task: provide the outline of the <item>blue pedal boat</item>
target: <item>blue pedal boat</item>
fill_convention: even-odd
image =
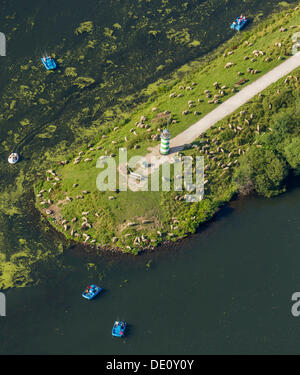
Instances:
[[[51,56],[47,56],[49,57],[42,57],[41,60],[42,61],[44,65],[47,70],[52,70],[56,69],[56,64],[54,60]]]
[[[112,335],[115,337],[120,337],[118,338],[124,337],[127,325],[127,323],[122,321],[115,321],[112,331]]]
[[[242,18],[238,17],[240,18],[237,18],[233,23],[232,22],[231,29],[237,30],[235,31],[239,31],[241,30],[247,25],[248,21],[248,19],[244,17]]]
[[[89,286],[88,286],[82,294],[83,297],[89,300],[91,300],[95,298],[102,290],[102,288],[93,284]]]

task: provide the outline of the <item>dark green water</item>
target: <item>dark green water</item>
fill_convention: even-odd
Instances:
[[[245,201],[235,202],[221,213],[214,222],[192,238],[173,248],[135,258],[111,256],[96,257],[85,255],[77,248],[68,251],[53,263],[48,263],[39,272],[45,273],[39,288],[12,290],[7,293],[7,317],[0,319],[0,353],[36,353],[141,354],[260,353],[299,353],[300,335],[299,319],[291,316],[291,295],[299,289],[300,278],[299,267],[299,241],[300,183],[286,195],[270,200],[252,198]],[[101,272],[101,284],[105,290],[102,296],[91,302],[84,301],[79,292],[89,281],[98,279]],[[126,340],[116,340],[111,337],[111,327],[115,319],[125,319],[131,326]],[[94,263],[95,267],[88,271],[87,263]],[[150,267],[145,266],[151,261]]]
[[[290,297],[300,283],[297,271],[298,251],[298,218],[300,189],[296,187],[283,197],[271,200],[253,199],[236,203],[196,236],[170,249],[160,249],[155,253],[135,257],[118,257],[114,255],[92,256],[77,248],[73,248],[43,223],[35,209],[31,188],[39,170],[39,157],[46,163],[54,153],[62,153],[75,143],[83,128],[88,130],[93,119],[88,119],[78,128],[72,122],[72,116],[87,103],[92,106],[95,95],[101,95],[101,110],[95,116],[103,116],[104,109],[119,102],[132,104],[122,100],[158,78],[163,77],[179,66],[210,51],[233,34],[227,27],[234,17],[241,12],[241,1],[190,1],[186,7],[182,1],[141,1],[137,7],[132,1],[90,1],[88,6],[80,1],[51,2],[31,0],[26,2],[1,0],[1,30],[8,36],[7,57],[0,59],[0,115],[5,109],[5,102],[14,97],[14,90],[22,84],[31,84],[27,71],[19,68],[30,59],[39,67],[41,51],[55,52],[59,57],[67,50],[84,53],[86,40],[75,36],[74,31],[82,21],[93,21],[95,29],[94,37],[99,46],[86,52],[86,65],[76,65],[77,56],[70,56],[69,64],[76,67],[79,73],[94,77],[101,90],[94,89],[82,96],[62,83],[58,88],[54,76],[44,77],[42,68],[37,71],[37,82],[47,85],[46,93],[40,96],[50,101],[49,109],[17,100],[17,109],[12,118],[0,122],[0,263],[3,256],[6,264],[10,261],[14,264],[12,282],[21,285],[32,279],[38,286],[7,290],[8,316],[0,319],[0,353],[211,353],[296,352],[299,345],[297,320],[290,315]],[[280,1],[263,2],[254,0],[243,3],[243,12],[254,16],[260,11],[267,16]],[[92,281],[101,283],[105,290],[104,295],[90,304],[80,297],[81,289]],[[126,319],[131,326],[125,342],[111,339],[111,327],[114,319]],[[177,32],[187,29],[191,40],[201,41],[200,46],[191,48],[185,39],[186,30],[180,40],[168,39],[165,35],[172,27]],[[7,165],[7,155],[16,147],[22,152],[23,162],[12,168]],[[104,35],[105,28],[111,29],[116,22],[123,27],[113,41]],[[48,120],[55,123],[56,129],[51,137],[41,138]],[[32,121],[30,127],[21,127],[19,121],[25,117]],[[155,39],[148,33],[163,30]],[[133,101],[142,99],[135,95]]]

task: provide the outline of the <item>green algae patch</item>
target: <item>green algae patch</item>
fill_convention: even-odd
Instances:
[[[91,21],[85,21],[87,22],[82,22],[78,28],[76,28],[75,33],[77,35],[85,33],[91,33],[93,30],[93,22]]]
[[[0,211],[0,213],[4,213],[9,216],[20,213],[20,210],[18,206],[19,200],[21,199],[22,195],[24,192],[24,184],[25,176],[23,171],[21,171],[19,175],[16,179],[14,187],[10,187],[5,190],[1,192]]]
[[[14,287],[24,287],[31,283],[32,281],[30,274],[31,273],[30,264],[25,265],[23,264],[17,264],[13,262],[1,262],[0,267],[0,289],[6,289]]]

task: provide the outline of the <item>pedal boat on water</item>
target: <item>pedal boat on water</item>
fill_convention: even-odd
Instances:
[[[89,286],[88,286],[82,294],[82,296],[86,299],[91,300],[95,298],[102,290],[102,288],[93,284]]]
[[[44,65],[47,70],[52,70],[56,69],[56,64],[54,60],[51,56],[46,56],[48,57],[42,57],[41,60],[42,61]]]
[[[20,157],[19,156],[17,153],[11,153],[8,158],[8,163],[12,164],[16,164],[19,160]]]
[[[112,332],[112,336],[120,338],[124,337],[127,326],[127,323],[122,321],[115,321],[114,325],[113,326]]]
[[[241,16],[237,18],[231,25],[231,29],[238,31],[242,30],[247,24],[248,23],[248,19],[244,16]]]

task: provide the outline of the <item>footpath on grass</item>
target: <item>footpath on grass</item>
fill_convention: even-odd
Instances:
[[[174,154],[184,149],[186,145],[191,143],[197,139],[203,133],[220,121],[234,112],[254,97],[265,90],[271,85],[289,74],[300,66],[300,51],[255,81],[244,88],[226,101],[221,104],[201,119],[184,131],[179,134],[171,140],[170,155],[160,155],[160,145],[149,149],[150,152],[145,156],[145,160],[151,168],[138,170],[138,174],[146,176],[158,169],[164,162],[174,163]],[[123,175],[127,175],[127,166],[123,165],[119,165],[119,170]],[[134,185],[130,184],[133,191],[139,188],[134,189]],[[153,158],[153,156],[159,156],[159,158]]]

